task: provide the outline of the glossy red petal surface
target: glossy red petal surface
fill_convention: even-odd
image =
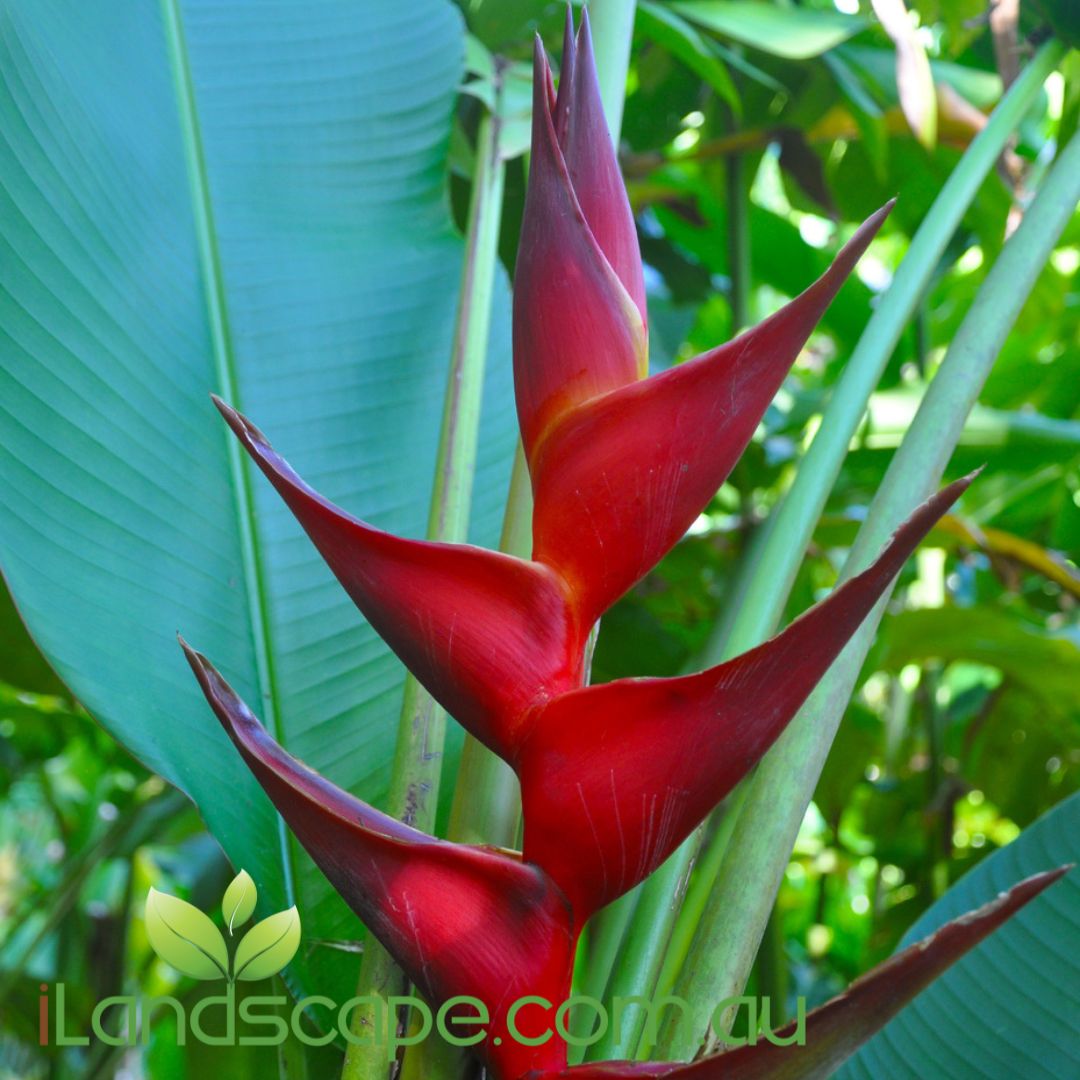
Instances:
[[[575,938],[566,901],[542,872],[505,853],[434,839],[368,806],[302,765],[278,745],[205,657],[181,643],[210,705],[262,787],[317,865],[426,997],[437,1004],[463,994],[485,1002],[492,1017],[488,1041],[479,1048],[502,1076],[517,1076],[531,1068],[559,1068],[565,1066],[565,1048],[556,1038],[539,1048],[526,1047],[507,1034],[506,1007],[527,994],[542,995],[557,1005],[568,996]],[[553,1014],[539,1007],[521,1012],[518,1028],[528,1035],[538,1034],[553,1024]]]
[[[819,280],[770,318],[737,339],[695,359],[591,401],[562,418],[536,452],[531,463],[535,498],[533,557],[564,574],[589,624],[653,567],[682,536],[716,492],[740,456],[812,330],[890,211],[891,203],[867,220]]]
[[[402,539],[373,528],[341,511],[307,486],[246,418],[215,398],[219,409],[249,454],[284,499],[352,599],[384,639],[435,698],[474,735],[505,758],[516,736],[514,725],[529,704],[580,685],[584,634],[575,627],[560,578],[544,566],[480,548]]]
[[[643,322],[647,322],[646,300],[640,251],[635,224],[615,150],[604,114],[594,56],[587,9],[583,9],[572,64],[572,82],[564,123],[560,124],[560,108],[556,107],[556,131],[574,192],[592,234],[611,267],[634,302]],[[564,77],[566,52],[564,47]]]
[[[938,976],[1071,869],[1062,867],[1029,877],[985,905],[947,923],[930,936],[900,952],[851,984],[847,991],[806,1016],[805,1045],[780,1046],[766,1040],[729,1050],[689,1064],[612,1062],[576,1067],[554,1075],[536,1071],[525,1080],[618,1080],[624,1078],[691,1080],[823,1080]],[[782,1039],[794,1035],[794,1024],[775,1033]]]
[[[538,41],[535,58],[532,156],[515,275],[513,303],[513,335],[515,386],[518,414],[526,452],[531,462],[538,445],[555,422],[571,407],[643,377],[647,362],[644,327],[640,313],[593,237],[573,190],[562,153],[557,142],[546,90],[547,62]]]
[[[521,780],[525,827],[524,858],[542,867],[560,885],[582,920],[635,885],[657,867],[764,753],[788,723],[922,538],[969,484],[966,477],[935,494],[904,523],[871,567],[842,586],[771,640],[731,661],[698,674],[674,679],[629,679],[567,693],[544,706],[521,744],[516,765]]]

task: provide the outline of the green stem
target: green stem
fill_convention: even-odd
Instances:
[[[668,1056],[692,1055],[700,1044],[708,1024],[710,1004],[738,994],[744,984],[801,821],[888,599],[886,594],[871,613],[791,725],[762,762],[749,784],[746,802],[676,991],[690,1003],[692,1021],[663,1031],[661,1047]],[[842,582],[867,567],[893,531],[939,483],[971,409],[1022,306],[1080,198],[1080,136],[1074,135],[1043,183],[1018,228],[987,275],[880,486],[839,577]],[[1053,44],[1038,57],[1040,83],[1048,57],[1060,57],[1060,48]],[[1031,68],[1012,86],[1015,92]]]
[[[869,400],[948,243],[1006,142],[1065,52],[1061,43],[1047,42],[1004,97],[947,180],[912,241],[890,287],[878,304],[834,391],[818,431],[805,456],[790,491],[774,513],[777,519],[726,643],[710,642],[703,659],[711,665],[747,650],[770,636],[779,620],[803,556]]]
[[[516,779],[507,765],[470,736],[466,736],[457,780],[448,833],[449,838],[463,842],[513,846],[516,840],[520,811],[520,796]],[[593,0],[589,8],[596,61],[606,119],[614,141],[618,142],[634,17],[635,0]],[[501,551],[523,558],[531,556],[532,497],[527,463],[519,445],[513,468],[500,546]]]
[[[594,1061],[633,1057],[642,1036],[678,910],[685,894],[699,840],[696,832],[642,884],[636,907],[626,929],[608,985],[606,996],[609,1000],[638,998],[618,1012],[619,1023],[611,1023],[603,1038],[587,1049],[584,1059]]]
[[[448,379],[427,536],[431,541],[462,542],[466,539],[474,474],[502,200],[504,167],[499,148],[499,121],[486,115],[480,123],[477,146],[477,171],[472,190],[461,291]],[[410,674],[406,680],[387,810],[409,824],[430,833],[434,828],[447,715]],[[369,939],[361,966],[358,994],[371,1002],[353,1012],[353,1032],[363,1037],[386,1012],[388,998],[405,995],[406,979],[387,952],[374,939]],[[346,1052],[342,1080],[386,1080],[385,1044],[377,1038],[361,1044],[350,1042]]]

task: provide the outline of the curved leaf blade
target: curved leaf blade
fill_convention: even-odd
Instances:
[[[1080,875],[1075,870],[937,980],[872,1039],[837,1074],[839,1080],[865,1080],[884,1076],[906,1078],[931,1074],[941,1076],[1068,1076],[1080,1073],[1080,1045],[1077,1041],[1075,1019],[1080,1013]],[[957,882],[907,931],[901,948],[931,932],[966,909],[994,895],[1006,883],[1048,865],[1077,859],[1076,837],[1080,834],[1080,794],[1074,794],[1026,829],[1015,841],[991,855]],[[907,1061],[903,1072],[895,1067],[901,1060]]]
[[[423,535],[463,250],[448,221],[443,193],[450,113],[463,53],[461,18],[442,1],[262,5],[250,0],[177,0],[170,24],[155,4],[110,0],[89,9],[52,0],[16,0],[0,14],[0,341],[0,561],[22,615],[53,666],[93,714],[141,759],[190,794],[235,864],[247,867],[270,911],[297,902],[314,937],[357,940],[360,924],[279,826],[272,808],[218,730],[174,643],[179,628],[206,645],[241,691],[260,703],[283,744],[341,785],[377,803],[384,791],[404,673],[359,615],[273,492],[238,462],[207,395],[232,380],[237,400],[281,434],[281,445],[332,498],[381,527],[406,535]],[[474,505],[474,540],[495,539],[515,433],[508,363],[492,364]],[[304,983],[347,997],[355,985],[356,957],[336,950],[315,950],[290,969]],[[491,355],[509,356],[505,289],[496,300]],[[187,83],[170,73],[170,50],[186,58]]]

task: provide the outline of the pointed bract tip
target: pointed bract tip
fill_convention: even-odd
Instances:
[[[579,47],[585,46],[592,50],[591,39],[591,24],[587,4],[582,4],[581,17],[578,29],[577,39],[577,43]]]
[[[215,394],[211,394],[211,398],[228,425],[243,443],[256,447],[271,449],[270,441],[260,429],[244,415]]]
[[[565,65],[566,59],[566,54],[569,53],[572,61],[573,54],[575,31],[573,9],[572,3],[568,2],[565,9],[564,32],[564,53],[563,62]]]

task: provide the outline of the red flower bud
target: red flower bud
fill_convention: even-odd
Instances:
[[[515,274],[513,325],[515,383],[519,418],[525,449],[530,461],[558,418],[576,405],[644,377],[648,368],[643,296],[638,303],[604,252],[579,200],[557,137],[546,87],[550,73],[541,45],[537,40],[534,69],[532,159]],[[588,103],[596,92],[591,68],[579,51],[570,69],[586,71],[584,95],[567,91],[567,138],[573,138],[574,160],[594,215],[594,224],[611,252],[624,262],[632,249],[637,277],[624,268],[633,290],[640,289],[641,270],[632,218],[605,205],[610,195],[610,171],[618,168],[601,111]],[[625,205],[626,197],[619,183],[617,198]]]
[[[558,98],[553,118],[558,144],[561,149],[572,188],[589,229],[606,259],[634,303],[643,322],[647,323],[646,301],[642,266],[635,224],[615,151],[604,115],[590,32],[588,12],[584,8],[576,44],[572,36],[572,12],[567,8],[565,40],[571,43],[569,71],[564,51]]]
[[[843,585],[768,642],[728,662],[698,674],[672,679],[626,679],[565,694],[540,707],[513,762],[521,780],[525,827],[524,858],[543,867],[564,890],[579,918],[585,918],[639,882],[661,864],[779,736],[923,537],[967,487],[973,477],[965,477],[932,496],[902,525],[873,565]]]

